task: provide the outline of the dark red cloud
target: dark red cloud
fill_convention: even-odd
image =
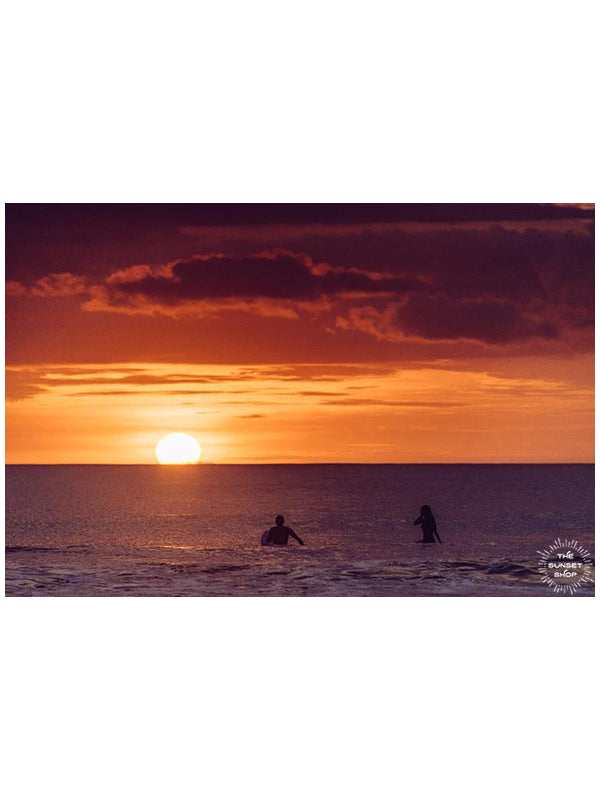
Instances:
[[[377,238],[370,231],[359,234],[353,244],[354,263],[361,267],[367,262],[393,274],[397,271],[406,276],[419,276],[426,286],[386,303],[379,301],[356,304],[336,321],[344,331],[354,329],[386,341],[397,341],[411,337],[432,341],[467,339],[491,346],[531,340],[566,340],[573,349],[585,350],[593,348],[594,302],[594,245],[593,226],[577,230],[515,230],[495,226],[487,229],[448,229],[424,232],[389,231]],[[334,262],[341,256],[339,240],[321,240],[311,250],[316,258],[328,258]]]
[[[304,255],[288,254],[268,254],[237,258],[219,256],[199,257],[171,265],[169,269],[153,273],[149,268],[143,274],[123,272],[119,275],[110,276],[106,283],[109,288],[108,300],[118,306],[125,298],[138,297],[168,305],[183,301],[231,299],[303,300],[310,301],[335,295],[350,294],[400,294],[423,285],[417,278],[408,279],[400,276],[387,277],[350,268],[332,268],[326,265],[319,270],[314,268],[310,259]]]
[[[592,218],[593,210],[584,206],[591,204],[531,204],[515,203],[493,204],[478,203],[450,204],[439,203],[393,204],[372,203],[318,204],[297,204],[291,203],[269,204],[65,204],[8,204],[6,210],[7,222],[13,229],[29,225],[44,226],[66,225],[71,226],[92,225],[103,227],[122,225],[226,226],[281,224],[354,224],[393,222],[436,222],[455,223],[469,221],[517,220],[524,221]]]
[[[18,363],[138,359],[233,362],[252,358],[264,363],[300,359],[363,360],[455,355],[449,347],[461,342],[458,356],[530,343],[535,352],[586,350],[593,346],[594,304],[594,258],[593,209],[552,205],[341,205],[291,206],[13,206],[7,212],[7,319],[7,358]],[[410,349],[397,343],[411,340]]]
[[[528,318],[526,312],[508,301],[494,299],[472,300],[458,300],[443,296],[435,297],[419,297],[412,295],[408,301],[398,309],[394,319],[395,326],[407,336],[414,336],[425,339],[457,339],[461,338],[477,340],[490,344],[500,344],[539,336],[545,338],[557,338],[559,329],[552,322]]]

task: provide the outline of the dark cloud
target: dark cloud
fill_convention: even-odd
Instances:
[[[593,218],[594,210],[584,206],[591,204],[530,204],[509,203],[501,204],[445,204],[441,203],[395,204],[370,203],[318,204],[227,204],[6,204],[6,223],[15,229],[33,225],[39,227],[93,225],[103,229],[122,225],[145,226],[207,226],[339,224],[356,224],[390,222],[438,222],[455,223],[467,221],[517,220],[522,221]]]
[[[356,329],[386,341],[398,341],[412,337],[433,342],[442,341],[471,340],[488,346],[530,341],[560,341],[567,349],[584,350],[593,348],[594,298],[594,228],[577,230],[515,230],[496,226],[480,230],[442,230],[426,232],[391,231],[379,237],[367,232],[357,237],[353,249],[356,265],[388,270],[392,275],[397,269],[405,276],[419,274],[427,288],[410,291],[402,298],[385,303],[373,302],[358,305],[337,320],[343,330]],[[340,241],[317,242],[312,250],[315,258],[328,258],[335,264]]]
[[[377,361],[395,358],[397,343],[411,339],[430,344],[430,352],[446,358],[445,343],[488,349],[531,343],[532,352],[588,351],[593,345],[594,307],[594,258],[593,209],[572,205],[490,205],[348,206],[198,206],[14,207],[7,216],[16,244],[7,250],[8,262],[35,271],[35,281],[11,280],[7,286],[12,309],[8,352],[16,351],[24,364],[23,343],[21,309],[27,302],[40,325],[43,305],[67,303],[90,312],[117,312],[132,319],[99,327],[97,350],[112,354],[121,344],[116,328],[141,331],[121,346],[143,351],[141,316],[148,317],[157,333],[151,340],[155,361],[174,361],[203,347],[219,362],[232,361],[239,349],[263,352],[265,361],[313,358],[326,350],[334,358],[360,352]],[[122,231],[113,256],[105,249],[89,271],[83,264],[81,272],[61,261],[78,248],[84,259],[97,257],[94,237],[74,226],[77,219],[84,225]],[[214,255],[207,249],[189,249],[208,244],[206,237],[164,237],[151,221],[165,225],[200,226],[227,255]],[[47,327],[37,346],[46,356],[51,344],[68,349],[79,361],[83,343]],[[56,252],[61,263],[40,276],[29,243],[47,255],[62,225],[62,241]],[[220,334],[193,342],[189,319],[205,319]],[[145,229],[141,251],[148,261],[138,261],[130,241],[138,227]],[[261,229],[262,251],[247,231]],[[62,314],[55,327],[66,327],[71,317]],[[159,331],[170,352],[158,349]]]
[[[411,296],[406,303],[399,308],[394,319],[395,326],[406,336],[414,336],[426,339],[472,339],[491,344],[500,344],[540,336],[546,338],[555,338],[558,334],[556,327],[549,322],[529,320],[516,306],[507,301],[493,299],[483,300],[462,300],[445,297]]]
[[[199,301],[239,300],[296,301],[314,302],[337,295],[398,295],[424,286],[418,278],[407,279],[401,276],[389,277],[349,268],[314,267],[306,256],[280,253],[237,258],[223,256],[201,257],[179,262],[156,272],[142,266],[111,275],[106,282],[103,295],[98,297],[105,309],[125,307],[131,311],[149,304],[154,309]]]
[[[460,298],[479,298],[484,295],[529,302],[543,294],[551,300],[554,292],[580,286],[588,287],[593,279],[594,251],[594,230],[592,225],[579,226],[576,231],[553,225],[540,228],[507,227],[495,224],[476,228],[448,227],[437,229],[358,229],[337,235],[311,233],[295,244],[316,262],[352,266],[359,269],[384,271],[388,274],[424,281],[436,291]]]
[[[412,342],[435,343],[454,345],[458,342],[466,342],[484,348],[506,348],[533,342],[548,343],[552,346],[585,351],[594,345],[591,337],[567,336],[570,323],[567,315],[561,319],[546,309],[532,310],[509,302],[492,299],[474,300],[462,300],[439,296],[409,296],[405,304],[391,305],[381,310],[371,306],[351,308],[346,318],[338,318],[337,324],[343,330],[358,330],[379,340],[400,343]],[[566,338],[559,343],[561,335]]]

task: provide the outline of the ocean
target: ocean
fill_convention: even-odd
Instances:
[[[572,594],[555,592],[539,571],[540,552],[548,549],[557,538],[574,542],[594,553],[594,465],[354,465],[332,465],[60,466],[6,466],[6,596],[593,596],[594,582],[585,582]],[[279,513],[305,542],[304,548],[293,541],[287,548],[260,546],[260,537]],[[424,503],[432,506],[442,544],[421,544],[421,529],[412,525]]]

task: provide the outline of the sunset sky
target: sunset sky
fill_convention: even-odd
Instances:
[[[6,458],[8,463],[156,463],[154,445],[165,434],[181,431],[193,435],[203,447],[203,461],[221,463],[341,462],[589,462],[594,460],[594,209],[588,205],[7,205],[6,224]]]

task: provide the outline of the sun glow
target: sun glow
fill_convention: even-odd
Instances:
[[[155,450],[157,459],[161,465],[194,464],[199,461],[201,454],[201,448],[196,439],[189,435],[184,433],[173,433],[162,438],[157,444]]]

